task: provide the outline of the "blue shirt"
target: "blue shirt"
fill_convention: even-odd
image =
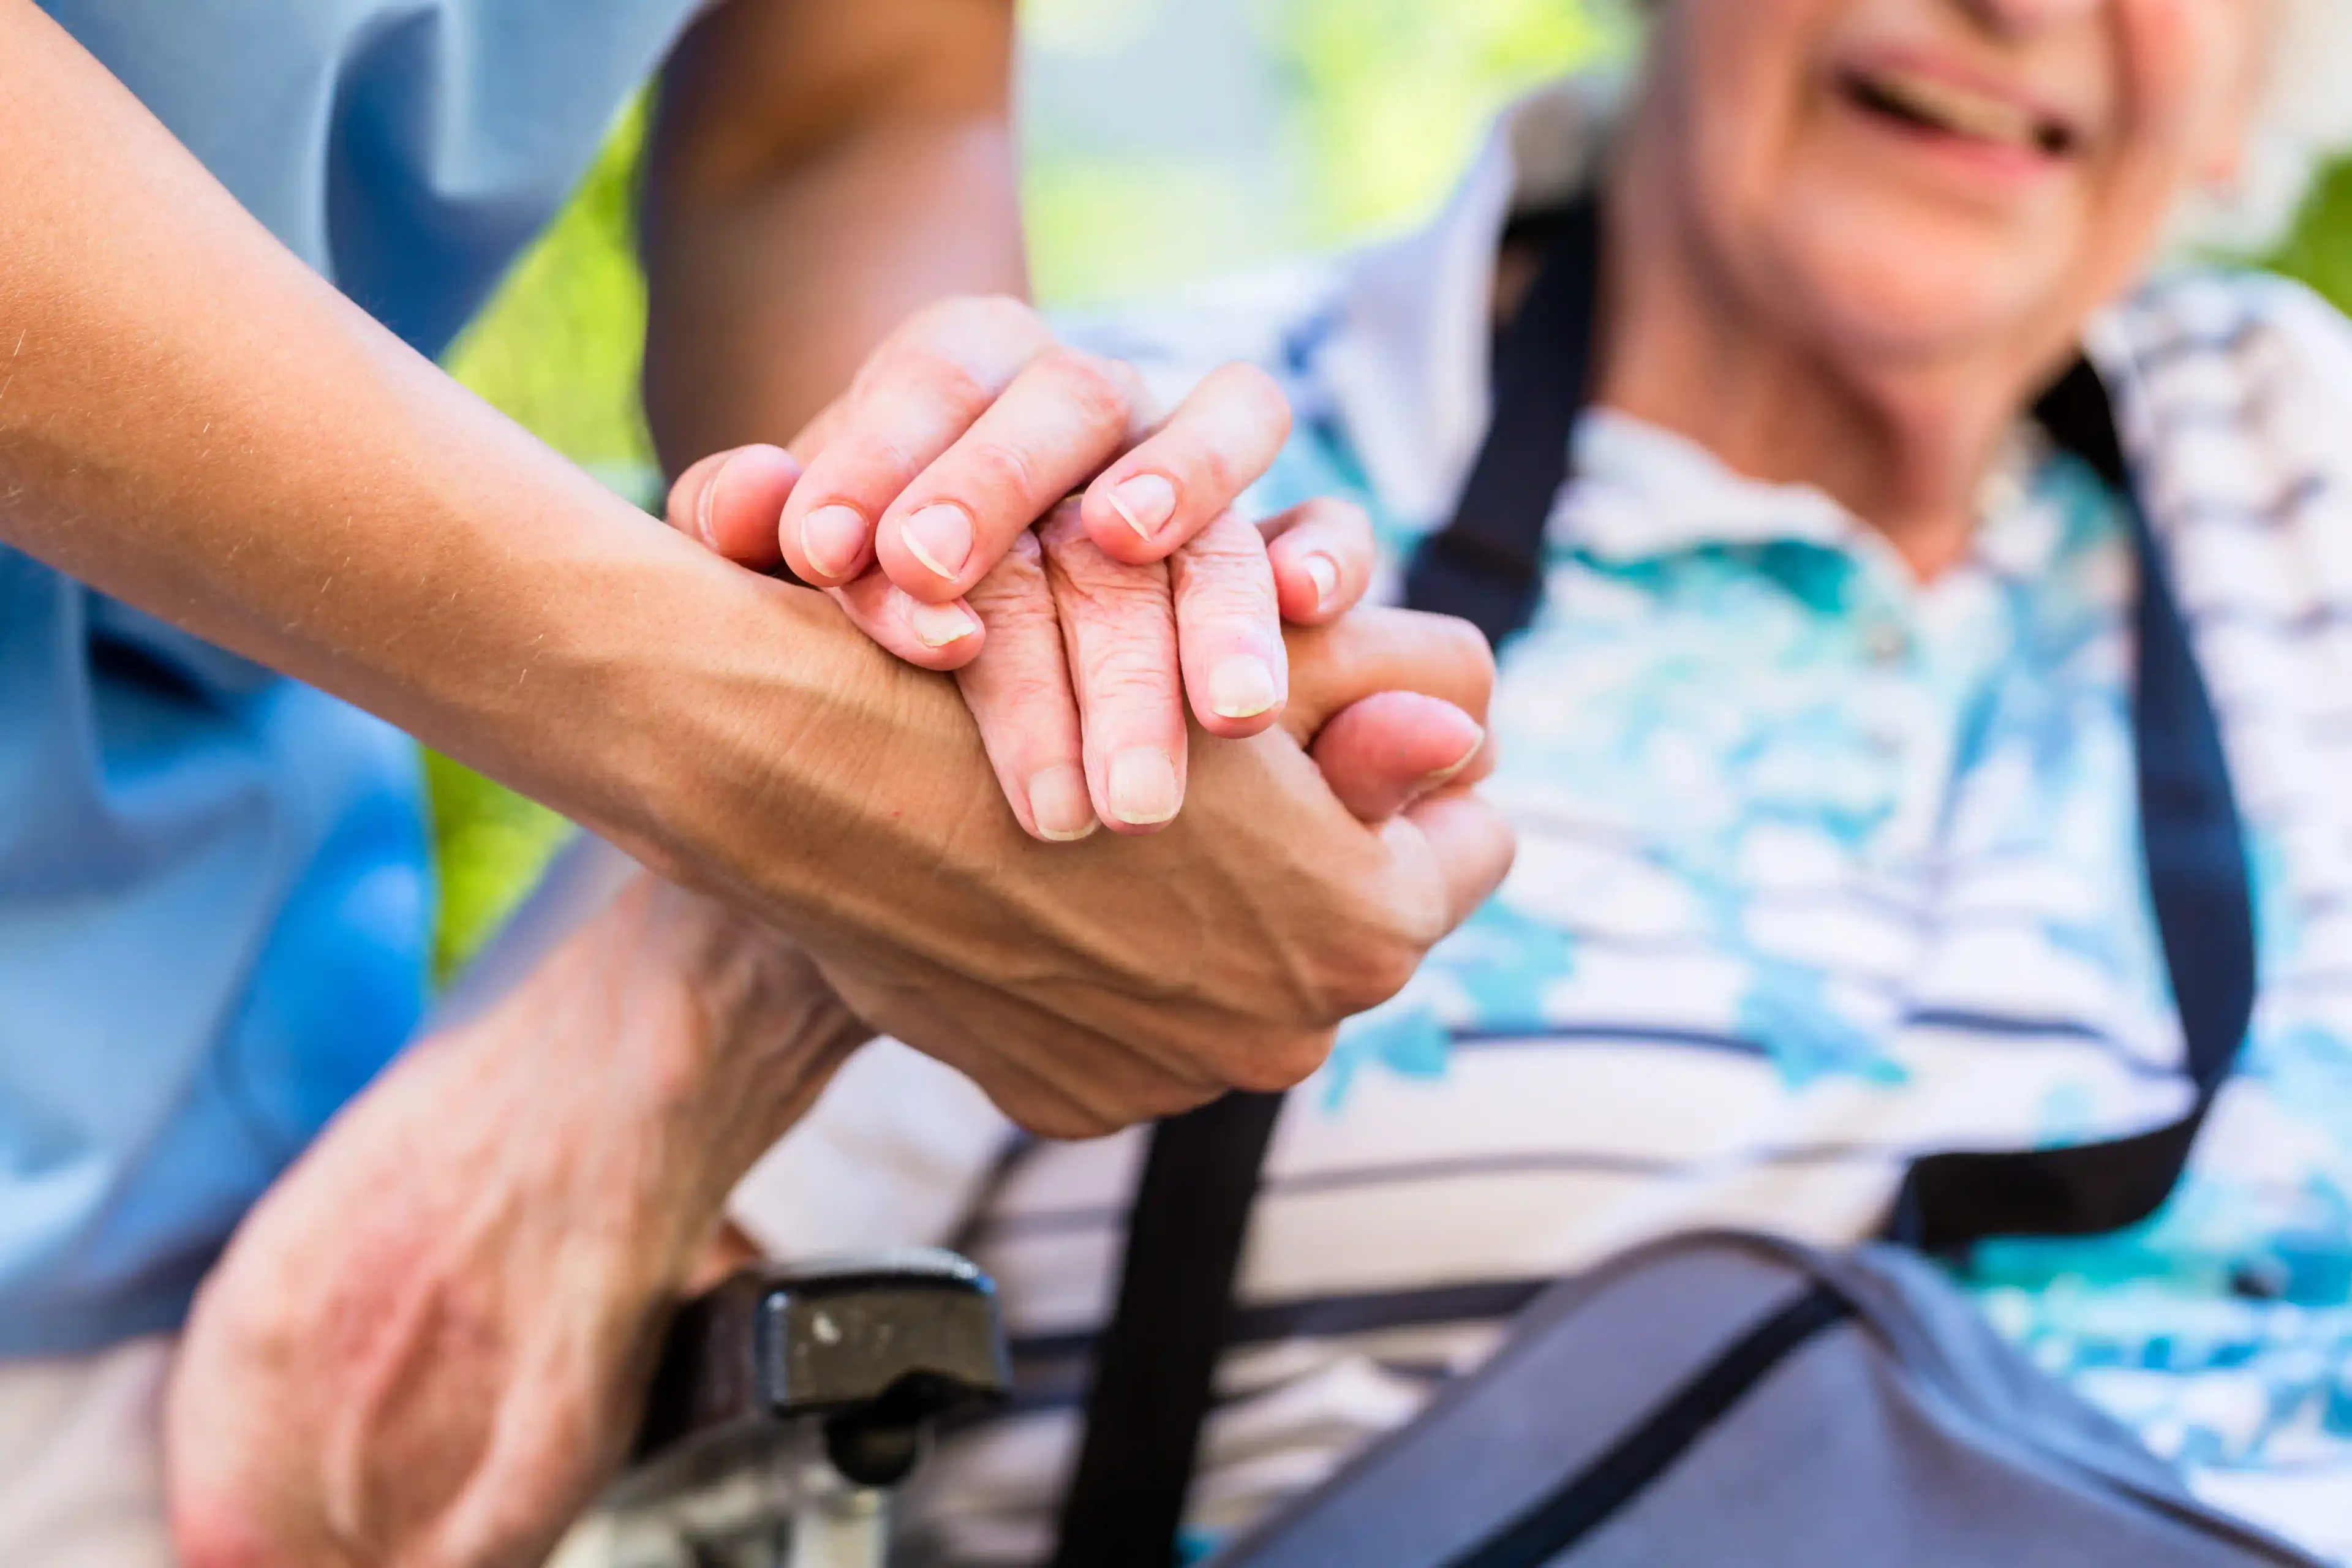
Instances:
[[[396,1052],[420,1015],[432,900],[416,759],[404,737],[349,707],[184,635],[0,547],[0,1356],[72,1352],[172,1325],[237,1218],[335,1110]],[[278,237],[423,353],[438,354],[584,169],[619,108],[667,49],[694,0],[42,0],[45,9],[116,74]]]

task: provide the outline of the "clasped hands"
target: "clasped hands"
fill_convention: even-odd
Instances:
[[[779,837],[838,839],[839,894],[823,920],[740,840],[761,820],[729,767],[673,802],[684,826],[663,859],[676,882],[642,875],[490,1011],[422,1040],[343,1114],[248,1218],[199,1297],[168,1404],[172,1520],[185,1568],[532,1568],[621,1458],[667,1306],[691,1285],[731,1184],[875,1029],[890,1030],[969,1074],[1015,1119],[1047,1133],[1087,1135],[1201,1102],[1228,1087],[1286,1088],[1319,1064],[1337,1018],[1382,999],[1502,876],[1509,836],[1464,789],[1480,773],[1490,659],[1475,631],[1434,617],[1352,608],[1371,574],[1371,539],[1360,512],[1325,500],[1251,528],[1231,510],[1287,434],[1287,412],[1265,379],[1240,367],[1213,374],[1161,423],[1148,418],[1131,371],[1057,347],[1024,307],[984,300],[940,306],[904,328],[791,450],[750,447],[696,463],[672,491],[670,522],[747,567],[783,562],[830,596],[863,637],[803,589],[774,585],[776,616],[823,658],[804,677],[842,696],[837,723],[792,742],[845,755],[825,802],[777,810]],[[873,649],[954,672],[963,700]],[[1018,827],[982,783],[982,749]]]
[[[878,348],[850,388],[785,449],[758,446],[710,455],[684,471],[671,492],[669,520],[730,560],[761,570],[783,562],[801,581],[825,589],[861,630],[913,666],[956,673],[1004,794],[1023,829],[1048,842],[1159,828],[1179,814],[1188,769],[1186,712],[1211,737],[1247,738],[1276,724],[1290,692],[1283,626],[1328,626],[1363,598],[1373,569],[1373,538],[1361,510],[1341,500],[1313,500],[1254,527],[1232,509],[1273,461],[1290,432],[1289,408],[1269,376],[1243,363],[1213,371],[1161,419],[1132,366],[1061,345],[1033,310],[1011,299],[960,299],[920,312]],[[1418,682],[1403,662],[1381,669],[1406,698],[1351,717],[1319,758],[1334,790],[1367,820],[1380,820],[1470,767],[1478,752],[1486,679],[1483,649],[1435,646],[1461,633],[1433,622],[1396,630],[1408,659],[1431,661]]]

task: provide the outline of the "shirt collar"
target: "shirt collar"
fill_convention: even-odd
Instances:
[[[1551,523],[1552,537],[1603,559],[1631,560],[1675,553],[1707,544],[1793,541],[1850,550],[1862,531],[1845,509],[1816,488],[1764,484],[1733,472],[1705,447],[1685,437],[1603,407],[1583,415],[1572,437],[1575,472],[1582,479],[1572,506],[1559,508]]]
[[[1465,177],[1433,224],[1401,239],[1360,252],[1344,265],[1328,336],[1318,348],[1318,375],[1374,489],[1401,519],[1422,527],[1442,523],[1466,481],[1490,417],[1492,291],[1502,232],[1513,214],[1559,203],[1593,178],[1627,91],[1622,76],[1595,73],[1556,81],[1515,102],[1498,117]],[[1824,493],[1810,487],[1767,485],[1733,472],[1698,444],[1628,416],[1596,408],[1582,418],[1573,438],[1579,485],[1574,505],[1555,509],[1550,537],[1601,557],[1636,560],[1716,543],[1800,542],[1869,554],[1885,542]],[[2007,573],[2028,569],[2052,548],[2021,500],[2047,447],[2024,421],[1987,489],[1976,552]]]

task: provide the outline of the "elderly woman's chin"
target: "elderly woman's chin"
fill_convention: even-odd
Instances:
[[[2011,364],[2051,358],[2074,341],[2088,313],[2128,288],[2143,268],[2154,223],[2123,223],[2095,227],[2074,215],[2052,215],[2031,226],[1982,215],[1920,212],[1912,204],[1854,198],[1850,193],[1842,199],[1782,204],[1749,257],[1758,305],[1781,318],[1784,328],[1833,359],[1861,361],[1853,368],[1985,359]]]

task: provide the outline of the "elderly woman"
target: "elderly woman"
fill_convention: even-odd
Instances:
[[[1660,1232],[1732,1223],[1833,1241],[1872,1235],[1912,1153],[2111,1138],[2179,1113],[2183,1047],[2139,858],[2130,701],[2136,562],[2126,499],[2040,435],[2027,411],[2085,348],[2113,394],[2130,467],[2214,697],[2251,853],[2260,989],[2249,1045],[2173,1204],[2152,1227],[2099,1247],[1987,1252],[1977,1281],[1996,1318],[2218,1498],[2318,1547],[2352,1552],[2352,331],[2312,294],[2262,277],[2155,269],[2186,224],[2291,211],[2309,152],[2281,137],[2282,105],[2348,103],[2341,13],[2238,0],[1662,0],[1632,93],[1572,83],[1516,109],[1435,226],[1400,244],[1103,334],[1175,388],[1237,353],[1281,374],[1300,415],[1268,502],[1339,485],[1372,508],[1395,567],[1454,510],[1488,423],[1490,333],[1513,315],[1537,260],[1514,217],[1595,195],[1601,231],[1599,335],[1531,627],[1505,647],[1491,725],[1522,853],[1505,889],[1393,1004],[1359,1021],[1276,1131],[1237,1286],[1243,1310],[1192,1496],[1192,1522],[1213,1536],[1299,1493],[1480,1357],[1532,1286]],[[1073,1146],[1019,1142],[976,1096],[906,1052],[870,1050],[736,1197],[744,1228],[783,1254],[899,1236],[959,1241],[1001,1282],[1026,1395],[946,1447],[913,1513],[915,1562],[1013,1563],[1044,1556],[1077,1433],[1085,1358],[1111,1306],[1140,1136]],[[893,1171],[845,1205],[838,1170]]]

